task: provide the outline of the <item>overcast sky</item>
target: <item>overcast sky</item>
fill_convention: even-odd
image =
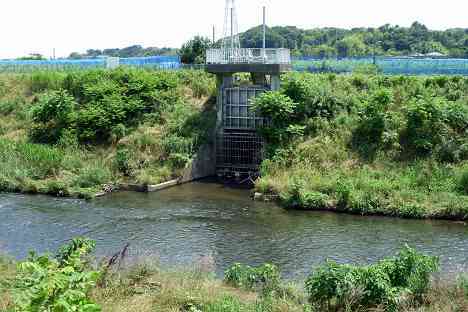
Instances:
[[[203,35],[211,37],[212,25],[216,26],[218,37],[222,34],[225,0],[72,0],[0,0],[0,58],[16,57],[34,53],[50,56],[55,46],[57,56],[67,56],[73,51],[83,52],[89,48],[106,48],[123,47],[131,45],[179,47],[182,43],[195,35]],[[468,0],[327,0],[323,1],[305,0],[237,0],[239,19],[239,30],[243,31],[261,23],[261,7],[266,4],[268,8],[268,25],[293,25],[303,28],[311,28],[328,26],[347,28],[365,26],[380,26],[387,23],[408,26],[414,21],[422,22],[432,29],[443,29],[457,27],[468,28]]]

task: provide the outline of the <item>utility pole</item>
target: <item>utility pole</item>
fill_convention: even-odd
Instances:
[[[231,49],[234,49],[234,8],[231,8],[231,14],[230,12],[231,16]]]
[[[266,6],[263,6],[263,48],[265,51],[266,47]]]
[[[213,29],[212,38],[213,45],[215,45],[215,25],[213,25]]]

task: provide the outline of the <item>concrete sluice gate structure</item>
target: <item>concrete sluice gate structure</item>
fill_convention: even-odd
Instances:
[[[251,106],[251,100],[266,91],[280,89],[280,74],[291,70],[291,61],[289,49],[212,49],[207,51],[206,70],[216,75],[218,92],[217,101],[216,152],[216,172],[219,177],[228,178],[236,178],[240,181],[256,177],[264,155],[265,142],[257,133],[258,128],[268,125],[269,121],[256,113]],[[250,83],[238,83],[235,78],[235,73],[250,73]]]

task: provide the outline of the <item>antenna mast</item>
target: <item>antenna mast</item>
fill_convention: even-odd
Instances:
[[[238,31],[237,9],[236,8],[235,0],[226,0],[225,16],[224,25],[224,30],[222,44],[222,49],[225,51],[240,49],[240,41]]]

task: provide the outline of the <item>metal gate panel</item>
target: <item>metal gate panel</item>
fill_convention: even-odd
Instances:
[[[251,106],[251,100],[267,90],[266,89],[247,87],[237,87],[233,88],[225,88],[223,94],[223,128],[229,130],[254,130],[260,127],[267,125],[267,120],[260,116],[258,116]]]
[[[264,140],[255,133],[225,133],[217,137],[217,167],[236,171],[237,170],[249,171],[258,170],[259,167],[263,159],[264,147]]]

